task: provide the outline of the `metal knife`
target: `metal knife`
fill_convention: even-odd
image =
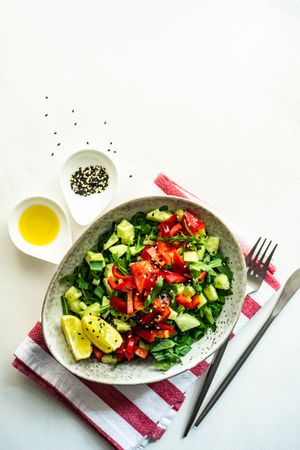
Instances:
[[[208,403],[205,407],[196,421],[195,426],[199,425],[222,394],[253,350],[268,328],[290,299],[300,287],[300,267],[289,277],[273,309],[270,315],[248,346],[244,351],[238,360],[229,372]]]

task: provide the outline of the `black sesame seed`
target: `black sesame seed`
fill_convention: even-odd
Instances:
[[[130,178],[134,177],[132,176],[134,175],[129,175]]]
[[[110,142],[110,145],[112,145],[112,142]]]
[[[45,114],[45,117],[49,116],[47,115],[49,114]]]
[[[89,145],[89,142],[87,140],[86,144]]]
[[[77,124],[77,122],[75,122],[74,125],[75,127]]]
[[[61,144],[62,143],[57,143],[57,146],[60,146]]]
[[[72,113],[74,113],[74,111],[76,110],[72,109]]]
[[[51,153],[51,156],[54,156],[54,153]]]
[[[55,131],[54,134],[55,135],[58,133]]]
[[[117,153],[114,149],[113,153]]]
[[[108,122],[104,121],[104,125],[105,124]]]

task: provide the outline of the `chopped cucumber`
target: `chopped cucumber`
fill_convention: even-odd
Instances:
[[[112,272],[113,263],[110,263],[106,265],[104,272],[104,277],[107,279],[114,274]]]
[[[226,274],[222,274],[222,273],[216,276],[214,280],[214,286],[219,289],[226,290],[230,289],[230,283],[228,278]]]
[[[217,292],[215,288],[212,284],[208,284],[203,290],[206,297],[209,301],[215,301],[219,299]]]
[[[199,260],[199,259],[198,255],[196,251],[187,251],[183,253],[183,258],[185,262],[198,262]]]
[[[168,320],[175,320],[178,315],[178,313],[174,310],[171,308],[169,308],[171,312],[170,316],[169,314]]]
[[[156,243],[156,242],[150,239],[145,238],[143,241],[143,245],[155,245]]]
[[[85,310],[87,307],[86,303],[85,303],[82,301],[80,301],[79,305],[82,310]]]
[[[150,345],[146,343],[142,340],[140,340],[138,344],[139,347],[143,349],[148,350],[150,349]]]
[[[102,299],[102,306],[106,306],[110,305],[110,300],[105,296],[103,296]]]
[[[119,257],[123,256],[126,252],[128,247],[126,246],[128,245],[120,244],[119,245],[115,245],[109,248],[109,251],[113,254],[118,256]]]
[[[102,285],[99,286],[98,285],[94,291],[94,294],[100,299],[102,299],[103,295],[104,295],[105,291]]]
[[[100,304],[97,302],[95,302],[87,307],[82,311],[79,312],[80,317],[82,318],[82,317],[91,315],[94,316],[99,316],[100,314]]]
[[[79,300],[82,296],[82,292],[74,286],[71,286],[65,293],[64,295],[67,301],[68,306],[70,310],[76,313],[78,313],[82,309],[80,305],[81,301]]]
[[[131,327],[129,323],[123,321],[116,318],[114,318],[113,321],[114,326],[116,327],[117,331],[121,332],[125,332],[131,330]]]
[[[200,302],[197,307],[198,309],[205,305],[207,302],[207,300],[204,294],[201,292],[202,293],[198,294],[198,296],[200,300]]]
[[[195,289],[190,285],[186,285],[185,287],[184,285],[183,295],[190,296],[188,297],[193,297],[196,293]]]
[[[117,364],[117,357],[114,355],[105,355],[101,358],[101,362],[105,364]]]
[[[179,222],[180,220],[180,223],[183,217],[184,211],[182,208],[180,208],[176,210],[175,213],[177,216]]]
[[[107,279],[105,278],[103,278],[102,282],[106,289],[107,295],[110,296],[113,294],[113,290],[109,284]]]
[[[93,285],[98,286],[100,283],[100,278],[98,279],[94,278],[92,282]]]
[[[142,246],[134,246],[136,245],[130,247],[130,252],[131,256],[135,256],[136,255],[142,251],[144,247]]]
[[[168,211],[160,211],[159,209],[155,209],[155,210],[148,212],[148,214],[146,216],[147,219],[153,221],[158,222],[162,222],[170,218],[172,214]]]
[[[119,238],[117,234],[115,233],[114,232],[103,246],[103,249],[106,250],[110,247],[115,244],[119,241]]]
[[[217,253],[219,246],[219,237],[213,236],[209,236],[206,241],[205,243],[205,247],[208,252],[210,255],[214,255]]]
[[[123,219],[117,226],[117,236],[122,239],[121,240],[122,244],[125,244],[132,245],[134,241],[135,231],[134,226],[129,222],[125,219]]]
[[[183,332],[199,326],[200,324],[199,320],[195,317],[190,314],[186,313],[181,313],[183,314],[179,314],[176,318],[175,321],[179,329]]]
[[[90,268],[94,271],[102,271],[106,264],[103,256],[102,253],[96,253],[92,251],[88,251],[85,257],[86,262],[89,264]]]
[[[203,244],[200,249],[197,252],[199,262],[200,261],[202,261],[204,257],[205,251],[205,247]]]

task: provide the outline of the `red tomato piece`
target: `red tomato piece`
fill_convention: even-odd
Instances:
[[[171,228],[178,222],[178,218],[176,214],[174,212],[174,214],[169,217],[169,218],[162,222],[161,223],[161,224],[165,224],[169,226],[169,228]]]
[[[202,271],[198,279],[199,281],[203,281],[207,274],[207,273],[208,272]]]
[[[137,311],[142,310],[144,307],[144,301],[142,297],[139,293],[134,291],[133,296],[133,300],[134,310]]]
[[[194,235],[198,235],[200,231],[204,229],[204,224],[193,212],[188,209],[185,211],[183,215],[182,222],[182,227],[183,225],[182,232],[186,235],[190,236],[189,229]]]
[[[185,262],[181,256],[179,255],[177,251],[174,251],[173,256],[173,266],[174,272],[178,273],[182,275],[186,273],[187,271],[187,266]]]
[[[149,330],[141,328],[136,328],[135,330],[136,334],[148,342],[152,342],[154,341],[156,336],[157,336],[156,330]]]
[[[195,295],[192,297],[181,294],[177,294],[176,297],[176,302],[181,305],[188,309],[194,309],[200,302],[200,298],[196,295]]]
[[[179,223],[177,223],[177,224],[173,226],[170,230],[169,235],[170,237],[174,236],[182,229],[182,225]]]
[[[115,265],[113,265],[112,268],[112,272],[115,278],[119,279],[126,280],[130,279],[130,276],[127,276],[122,274],[118,271],[118,267]]]
[[[182,275],[174,272],[163,270],[161,270],[160,273],[161,276],[166,280],[168,284],[178,283],[185,282],[186,280],[186,278]]]
[[[94,357],[98,360],[96,361],[101,361],[101,360],[105,353],[103,352],[99,349],[95,347],[93,347],[93,353]]]
[[[116,310],[124,314],[127,314],[127,303],[126,301],[119,298],[120,297],[113,296],[111,299],[111,306]]]
[[[117,282],[115,281],[113,276],[111,276],[108,278],[108,282],[112,289],[124,292],[126,292],[133,289],[135,286],[135,284],[132,277],[127,277],[128,279]]]
[[[161,330],[165,330],[169,332],[171,334],[175,334],[177,333],[175,329],[170,325],[166,323],[160,323],[155,326]]]
[[[130,268],[133,278],[135,284],[137,288],[139,293],[142,293],[144,289],[150,290],[156,283],[156,268],[152,265],[150,261],[139,261],[132,264]]]
[[[135,354],[143,359],[146,359],[148,356],[149,351],[146,349],[139,347],[135,350]]]
[[[132,290],[127,292],[127,315],[132,315],[134,312],[133,295],[133,294]]]
[[[152,246],[147,249],[147,253],[150,255],[151,259],[155,262],[160,266],[163,267],[166,263],[163,257],[161,256],[160,256],[155,247]]]

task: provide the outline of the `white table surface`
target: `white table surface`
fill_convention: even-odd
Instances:
[[[56,267],[20,253],[9,240],[6,223],[11,209],[19,198],[36,193],[49,195],[64,205],[58,182],[58,173],[64,159],[74,151],[88,146],[110,151],[121,172],[119,188],[112,205],[153,191],[151,180],[162,170],[255,236],[267,236],[279,243],[277,254],[278,274],[283,282],[300,264],[300,213],[299,209],[300,177],[300,4],[297,0],[209,1],[110,1],[96,0],[2,1],[0,19],[0,84],[1,222],[0,226],[1,268],[0,448],[4,450],[59,449],[69,450],[110,448],[103,439],[47,393],[11,367],[13,351],[39,317],[44,293]],[[191,393],[170,428],[159,442],[149,445],[149,449],[264,450],[300,449],[300,338],[298,292],[273,325],[240,372],[204,422],[183,441],[181,437],[198,385]],[[255,332],[267,312],[262,310],[232,344],[220,369],[219,380]],[[72,223],[74,240],[84,230]]]

